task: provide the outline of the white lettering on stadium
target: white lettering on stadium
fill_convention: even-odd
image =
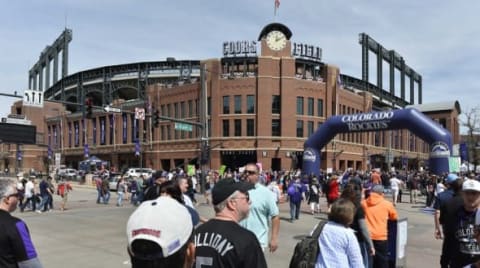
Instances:
[[[199,233],[195,235],[195,246],[198,247],[204,246],[205,247],[209,247],[214,249],[222,256],[223,256],[229,251],[234,248],[233,245],[219,234],[213,233]]]
[[[238,55],[241,56],[252,55],[256,54],[256,41],[231,41],[227,42],[223,42],[223,52],[224,56],[234,56],[234,57]]]

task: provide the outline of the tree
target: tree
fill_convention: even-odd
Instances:
[[[460,119],[460,124],[467,129],[466,142],[468,150],[469,162],[474,164],[474,171],[480,163],[480,155],[479,151],[480,147],[480,106],[472,109],[468,110],[464,113],[464,120]]]

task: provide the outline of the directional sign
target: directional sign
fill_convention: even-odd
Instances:
[[[145,109],[143,108],[135,107],[135,119],[141,120],[145,120]]]
[[[175,123],[175,130],[180,130],[192,132],[192,126],[191,124],[179,123]]]
[[[6,117],[8,118],[2,118],[1,121],[2,123],[19,124],[27,125],[31,125],[31,121],[30,120],[15,118],[10,118]]]
[[[116,108],[108,106],[105,106],[104,109],[105,113],[106,112],[121,113],[122,112],[120,108]]]

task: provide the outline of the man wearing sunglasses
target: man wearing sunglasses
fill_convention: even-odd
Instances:
[[[249,217],[239,223],[240,225],[253,232],[254,232],[261,245],[264,252],[268,247],[270,252],[274,252],[278,246],[278,237],[280,224],[279,211],[274,194],[265,186],[259,182],[259,169],[255,163],[250,163],[245,166],[245,180],[254,186],[254,189],[250,190],[249,193],[251,201],[250,212]],[[272,230],[269,240],[269,223],[271,221]]]
[[[0,178],[0,230],[2,230],[0,233],[0,267],[5,268],[15,268],[17,267],[22,268],[26,267],[31,268],[38,268],[42,266],[39,260],[27,227],[23,221],[9,214],[17,208],[19,193],[16,187],[16,182],[11,179]]]
[[[267,267],[266,261],[258,240],[252,232],[240,226],[238,222],[247,217],[249,213],[250,203],[248,192],[253,186],[244,182],[235,182],[235,180],[227,178],[218,181],[212,191],[212,201],[215,211],[215,217],[197,228],[194,233],[194,238],[196,249],[196,257],[194,267],[211,267],[215,268],[220,267],[243,267],[248,268],[252,267],[259,268]]]

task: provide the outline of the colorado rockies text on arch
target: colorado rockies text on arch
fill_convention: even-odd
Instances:
[[[344,115],[341,120],[345,123],[352,122],[358,122],[371,121],[380,120],[391,119],[394,115],[393,111],[386,111],[384,112],[367,113],[361,114]]]
[[[372,130],[387,129],[389,126],[389,120],[393,117],[394,113],[391,111],[387,111],[385,112],[381,112],[361,114],[346,115],[342,117],[341,121],[347,125],[349,131],[365,131]]]

